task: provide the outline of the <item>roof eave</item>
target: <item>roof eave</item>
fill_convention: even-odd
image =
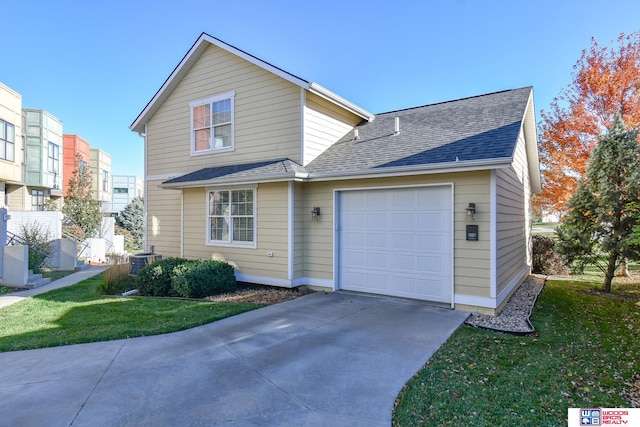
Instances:
[[[306,177],[290,174],[272,174],[258,177],[246,177],[224,178],[213,178],[215,179],[170,183],[163,183],[158,185],[158,188],[167,189],[177,189],[213,186],[232,185],[236,185],[240,184],[245,185],[249,184],[273,182],[284,182],[299,179],[303,179]]]
[[[340,179],[352,179],[414,175],[440,173],[461,172],[507,168],[514,160],[510,157],[481,160],[438,163],[431,165],[407,166],[362,169],[358,170],[334,172],[317,172],[309,174],[307,181],[326,181]]]
[[[328,100],[370,122],[374,120],[375,115],[340,96],[326,88],[312,81],[309,85],[309,91]]]
[[[539,154],[537,144],[537,137],[533,91],[533,89],[531,89],[523,120],[523,127],[529,172],[531,189],[533,193],[541,193],[541,177],[539,159]]]

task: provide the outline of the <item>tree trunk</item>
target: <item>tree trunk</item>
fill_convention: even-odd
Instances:
[[[611,288],[612,280],[615,274],[616,267],[616,263],[618,258],[618,253],[610,253],[608,261],[607,270],[605,274],[605,277],[602,289],[604,292],[611,293]]]
[[[615,276],[618,277],[630,277],[629,266],[628,258],[625,257],[621,262],[619,267],[616,271]]]

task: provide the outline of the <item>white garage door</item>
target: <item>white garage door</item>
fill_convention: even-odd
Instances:
[[[341,289],[449,303],[452,301],[452,192],[450,186],[437,187],[424,187],[346,191],[338,193],[338,267],[339,281],[338,285]]]

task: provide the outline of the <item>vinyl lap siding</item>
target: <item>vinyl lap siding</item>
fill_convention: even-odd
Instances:
[[[529,225],[530,221],[530,197],[529,180],[524,139],[521,136],[518,141],[513,163],[509,169],[501,169],[496,171],[496,218],[497,222],[496,247],[497,291],[498,295],[525,269],[530,261],[529,247],[530,235]]]
[[[161,181],[149,181],[147,187],[147,191],[145,195],[145,202],[147,206],[146,234],[147,238],[147,251],[154,245],[154,252],[165,257],[174,256],[180,256],[180,252],[181,192],[164,190],[157,188]]]
[[[305,276],[311,278],[333,280],[334,190],[349,188],[378,187],[429,184],[454,183],[454,280],[456,293],[477,296],[490,296],[490,271],[489,252],[490,235],[489,200],[490,172],[485,171],[454,174],[429,175],[380,179],[364,179],[360,180],[310,183],[305,186],[303,206],[303,212],[310,211],[313,206],[318,206],[322,209],[319,221],[313,221],[303,215],[300,220],[304,222],[295,226],[304,228],[305,245],[304,250]],[[475,222],[480,228],[479,241],[466,241],[466,208],[469,202],[476,203],[478,213]]]
[[[307,212],[303,203],[304,201],[304,188],[302,183],[294,183],[294,225],[294,247],[293,262],[294,260],[293,279],[300,279],[305,277],[304,252],[305,254],[305,239],[303,223],[307,217],[310,217],[310,210]]]
[[[259,184],[256,195],[257,207],[256,219],[257,233],[257,248],[251,248],[216,246],[206,244],[206,190],[202,188],[184,189],[184,256],[188,258],[201,259],[221,258],[236,264],[238,274],[287,280],[288,270],[288,231],[287,227],[288,183]],[[273,252],[273,256],[269,257],[268,252]]]
[[[300,140],[301,112],[299,87],[215,46],[210,46],[147,124],[147,176],[175,173],[182,174],[217,164],[222,165],[286,157],[300,162]],[[190,102],[224,93],[235,90],[234,126],[235,136],[234,151],[191,156],[190,141]]]
[[[305,127],[304,132],[303,165],[308,164],[329,147],[353,129],[362,119],[359,117],[340,108],[315,94],[309,93],[306,98],[305,113],[304,119]]]

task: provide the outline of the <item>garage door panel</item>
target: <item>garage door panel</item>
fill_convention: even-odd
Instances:
[[[373,249],[388,249],[388,234],[381,232],[370,232],[366,234],[366,244],[368,248]]]
[[[448,251],[450,245],[449,240],[444,238],[445,237],[439,234],[424,234],[422,233],[416,236],[417,244],[417,249],[424,252],[435,251],[435,252]]]
[[[404,230],[415,229],[416,225],[417,225],[415,215],[414,213],[406,212],[398,212],[394,214],[387,214],[392,217],[391,223],[394,230]]]
[[[392,249],[397,250],[414,250],[418,248],[417,236],[412,234],[404,233],[395,233],[393,236],[393,244]]]
[[[365,215],[365,222],[362,221],[362,215],[360,218],[361,226],[365,226],[370,229],[380,228],[385,230],[389,225],[389,221],[388,214],[384,213],[369,213]]]
[[[420,229],[427,230],[441,230],[448,223],[447,218],[443,218],[445,214],[438,212],[423,212],[415,214],[417,221],[417,225]]]
[[[426,299],[439,302],[449,302],[450,298],[443,290],[439,280],[419,279],[412,277],[396,277],[393,284],[395,296],[399,296],[417,299]]]
[[[386,269],[390,266],[387,265],[388,257],[387,253],[383,252],[369,252],[367,255],[367,267],[371,269]]]
[[[418,272],[423,273],[428,273],[432,275],[447,275],[450,273],[448,271],[444,271],[442,267],[448,264],[441,256],[417,256],[418,268]]]
[[[383,206],[387,206],[389,203],[389,195],[385,193],[379,192],[374,193],[365,193],[365,203],[364,207],[368,209],[373,211],[378,210]]]
[[[349,231],[344,233],[344,240],[343,242],[347,248],[358,248],[363,249],[367,247],[366,238],[367,240],[367,233],[363,231]]]
[[[420,188],[346,191],[339,193],[338,232],[338,286],[343,289],[443,302],[451,302],[452,264],[451,187],[423,187]]]
[[[363,223],[362,214],[358,213],[350,212],[346,212],[342,220],[343,226],[350,229],[364,228],[366,224]]]

